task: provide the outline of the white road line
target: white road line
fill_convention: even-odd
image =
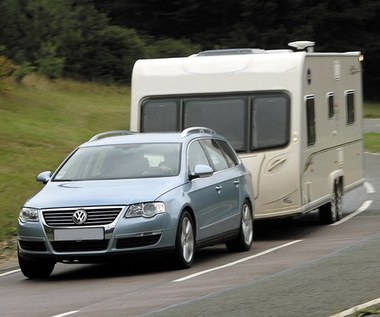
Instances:
[[[367,194],[371,194],[376,192],[375,188],[369,183],[368,182],[364,182],[364,187],[367,193]]]
[[[20,272],[21,270],[19,269],[15,269],[17,270],[13,270],[6,272],[0,274],[0,277],[2,277],[16,273]]]
[[[362,309],[375,305],[380,303],[380,298],[378,298],[363,304],[355,306],[351,308],[336,314],[329,317],[344,317],[353,314]]]
[[[188,280],[199,276],[205,274],[221,269],[245,262],[258,257],[275,251],[280,249],[294,244],[302,241],[304,240],[296,240],[285,244],[269,249],[257,254],[247,257],[241,259],[233,262],[228,263],[224,265],[213,268],[196,273],[177,279],[171,282],[180,282]]]
[[[332,224],[329,226],[336,226],[341,224],[345,222],[363,212],[368,209],[373,202],[373,200],[366,200],[368,201],[364,201],[360,207],[354,212],[345,217],[339,221]],[[367,194],[371,194],[376,193],[376,191],[372,184],[371,184],[368,182],[364,182],[364,184],[363,185],[365,189]]]
[[[329,225],[331,226],[336,226],[341,224],[345,222],[363,212],[369,208],[373,201],[372,200],[368,200],[364,202],[363,202],[361,206],[354,212],[345,217],[339,221],[332,224]]]
[[[80,311],[78,310],[74,311],[72,311],[56,315],[52,316],[53,317],[63,317],[78,313]]]

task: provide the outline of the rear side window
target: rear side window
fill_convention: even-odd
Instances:
[[[306,99],[306,113],[307,121],[306,119],[307,127],[307,141],[309,146],[314,145],[316,141],[316,135],[315,114],[315,101],[314,96],[307,96]]]
[[[213,165],[215,171],[219,171],[224,169],[228,169],[229,165],[223,152],[215,140],[201,140],[201,142],[210,158]]]
[[[224,154],[229,166],[231,167],[239,164],[239,161],[235,153],[231,147],[227,144],[227,142],[219,140],[216,140],[216,141],[220,147]]]
[[[352,91],[348,91],[344,94],[346,94],[346,101],[347,119],[347,125],[352,124],[355,122],[355,113],[354,96],[354,92]]]
[[[334,93],[331,92],[327,94],[327,98],[328,114],[328,118],[331,119],[334,117]]]

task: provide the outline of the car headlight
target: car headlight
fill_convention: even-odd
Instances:
[[[151,202],[149,203],[143,203],[130,205],[127,210],[125,216],[126,218],[137,217],[142,217],[149,218],[154,216],[157,214],[166,212],[165,211],[165,204],[162,202]]]
[[[38,209],[23,207],[20,212],[19,215],[19,220],[24,223],[29,222],[39,222]]]

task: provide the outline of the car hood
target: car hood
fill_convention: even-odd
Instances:
[[[183,184],[178,178],[153,178],[149,179],[110,180],[92,181],[49,182],[40,192],[28,200],[25,206],[36,208],[60,208],[67,207],[109,205],[127,205],[140,202],[145,202],[154,201],[167,192]]]

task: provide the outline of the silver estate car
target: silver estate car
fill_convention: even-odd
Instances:
[[[227,141],[210,129],[194,127],[181,132],[169,133],[133,133],[126,131],[112,131],[99,134],[77,148],[67,157],[54,173],[47,171],[38,175],[36,180],[45,184],[42,190],[26,202],[20,212],[18,220],[18,258],[22,273],[28,278],[46,278],[51,274],[56,263],[104,262],[121,259],[123,255],[145,252],[168,251],[177,268],[188,268],[193,264],[196,248],[223,242],[230,251],[246,251],[251,248],[253,237],[254,202],[251,176]]]

